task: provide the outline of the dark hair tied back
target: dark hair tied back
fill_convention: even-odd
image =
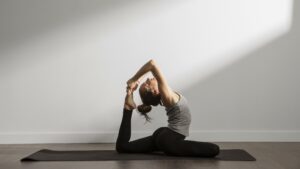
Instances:
[[[141,104],[143,105],[139,105],[137,108],[139,113],[145,117],[146,121],[150,122],[151,118],[146,114],[151,111],[152,108],[151,105]]]

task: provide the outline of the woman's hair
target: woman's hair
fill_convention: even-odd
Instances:
[[[143,104],[138,106],[137,109],[139,113],[145,117],[146,121],[150,122],[151,118],[146,114],[151,111],[152,108],[151,105],[156,106],[159,104],[162,105],[161,100],[161,96],[159,95],[154,95],[150,92],[142,92],[140,91],[139,93],[142,101],[143,103]]]

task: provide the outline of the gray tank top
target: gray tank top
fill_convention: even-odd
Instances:
[[[179,94],[181,93],[175,92],[180,95],[179,101],[177,103],[170,107],[166,108],[165,109],[167,113],[168,119],[168,128],[187,137],[188,135],[189,137],[189,127],[191,122],[191,118],[190,109],[189,109],[187,100],[183,95]]]

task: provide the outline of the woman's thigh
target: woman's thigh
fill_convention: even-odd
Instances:
[[[170,148],[168,147],[175,147],[177,142],[185,139],[185,136],[174,131],[167,127],[164,127],[159,130],[154,137],[155,145],[158,149],[164,151],[168,149]]]
[[[203,142],[188,140],[184,140],[185,136],[174,131],[168,128],[169,129],[164,129],[154,138],[155,140],[155,146],[159,148],[161,150],[168,155],[185,156],[197,156],[208,157],[212,157],[218,154],[219,152],[219,146],[215,144],[207,142]]]
[[[147,137],[141,138],[136,140],[130,141],[126,143],[118,144],[116,147],[117,151],[121,153],[144,153],[149,152],[162,150],[157,147],[155,142],[156,138],[157,137],[164,131],[165,131],[169,128],[165,127],[160,127],[153,132],[153,134]]]
[[[161,127],[157,129],[153,132],[153,134],[147,137],[146,137],[131,141],[125,145],[126,147],[124,148],[128,151],[126,152],[140,153],[151,152],[155,151],[159,151],[160,149],[156,146],[155,141],[157,136],[158,137],[162,133],[166,133],[166,131],[171,130],[167,127]]]

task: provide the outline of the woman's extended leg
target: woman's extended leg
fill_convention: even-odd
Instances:
[[[119,131],[117,140],[116,145],[116,151],[120,153],[145,153],[155,151],[156,149],[153,137],[152,135],[144,138],[139,139],[132,141],[129,142],[131,135],[131,119],[133,110],[128,110],[124,108],[123,109],[123,115],[121,125]]]
[[[189,156],[208,157],[213,157],[219,154],[220,149],[219,146],[213,143],[185,140],[185,136],[178,133],[168,128],[166,128],[161,132],[159,133],[155,140],[156,146],[163,151],[164,151],[164,153],[168,155],[181,156]]]

